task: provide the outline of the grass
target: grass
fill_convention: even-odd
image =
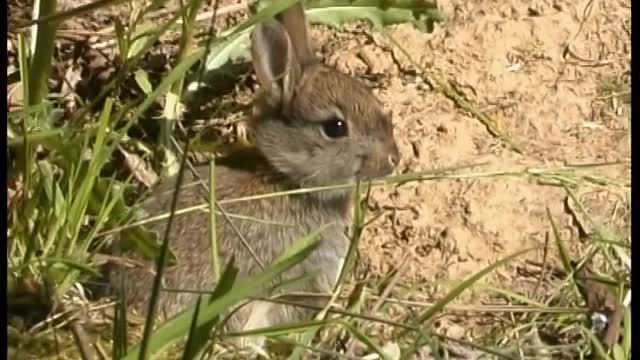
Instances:
[[[187,209],[174,209],[161,219],[146,219],[140,213],[134,170],[124,174],[117,170],[116,149],[139,153],[141,148],[154,148],[162,159],[181,158],[181,166],[164,161],[160,173],[185,172],[187,147],[175,148],[185,136],[176,125],[183,111],[178,101],[186,96],[190,84],[201,82],[207,64],[221,64],[233,56],[227,51],[255,24],[291,5],[291,0],[263,2],[255,14],[207,42],[216,52],[211,54],[195,40],[201,26],[195,18],[202,5],[201,0],[184,5],[162,22],[151,27],[144,17],[156,11],[162,0],[141,8],[128,24],[115,23],[116,51],[120,64],[115,75],[96,96],[75,112],[67,113],[61,96],[48,90],[57,22],[103,8],[110,1],[101,1],[64,14],[55,14],[51,6],[41,6],[37,32],[31,34],[26,27],[16,34],[18,68],[22,85],[22,103],[8,114],[11,188],[8,212],[8,300],[13,317],[8,327],[11,355],[20,358],[147,358],[160,353],[189,360],[209,353],[235,355],[222,345],[228,338],[259,334],[268,336],[274,348],[285,348],[276,357],[295,359],[324,355],[339,358],[352,358],[355,351],[386,359],[407,358],[414,352],[429,346],[435,358],[447,358],[436,350],[490,355],[501,359],[553,356],[584,357],[591,353],[600,358],[619,360],[630,358],[631,342],[628,306],[619,307],[624,324],[618,327],[624,340],[619,344],[604,344],[601,337],[593,335],[588,319],[592,312],[604,310],[590,303],[591,292],[600,291],[615,304],[624,303],[631,286],[625,271],[630,268],[630,238],[617,236],[591,219],[575,194],[581,188],[627,189],[630,185],[603,175],[606,167],[620,164],[582,164],[557,167],[521,167],[487,171],[486,164],[471,164],[389,177],[369,184],[349,184],[216,201],[214,192],[202,205]],[[317,319],[243,333],[222,333],[219,328],[229,308],[249,298],[311,307],[302,301],[265,297],[256,286],[278,276],[313,252],[315,231],[263,271],[248,279],[239,279],[232,261],[226,264],[217,258],[216,232],[210,232],[217,288],[201,296],[199,302],[176,317],[155,326],[156,301],[161,287],[158,275],[144,325],[132,327],[126,306],[120,302],[101,306],[88,299],[80,285],[93,282],[100,273],[100,254],[113,234],[126,231],[131,245],[149,257],[158,256],[157,271],[161,275],[171,254],[168,235],[171,218],[202,210],[234,217],[223,212],[219,205],[322,190],[356,186],[352,247],[326,308],[317,308]],[[593,229],[579,255],[566,245],[555,219],[548,212],[549,238],[544,246],[510,255],[459,281],[435,281],[429,284],[407,284],[402,281],[402,266],[387,277],[370,277],[361,282],[349,275],[357,263],[358,242],[364,230],[381,215],[368,213],[366,205],[372,187],[431,181],[489,181],[504,177],[563,188]],[[356,12],[352,8],[336,16],[338,2],[321,1],[309,10],[314,20],[335,26],[362,16],[378,27],[394,22],[423,21],[410,18],[412,2],[398,1],[392,12],[383,12],[376,1],[360,1]],[[487,286],[480,281],[497,269],[515,264],[529,250],[545,254],[534,292]],[[447,337],[437,330],[437,323],[458,313],[482,317],[496,323],[481,338],[469,339]],[[145,69],[145,58],[170,31],[180,29],[177,52],[171,67],[158,82],[152,82]],[[501,305],[455,305],[461,294],[471,291],[484,292]],[[472,105],[442,89],[444,95],[463,102],[459,106],[479,117],[496,137],[512,142]],[[169,219],[166,235],[158,239],[141,226],[151,221]],[[160,116],[158,137],[137,136],[142,122]],[[106,326],[92,331],[78,323],[106,320]],[[597,276],[584,280],[583,264],[594,264]],[[50,314],[29,319],[35,303]],[[436,289],[438,301],[430,302],[427,289]],[[615,94],[617,89],[603,87],[602,94]],[[209,184],[213,186],[215,167],[212,162]],[[211,216],[211,229],[215,229],[216,216]],[[138,88],[131,89],[131,73]]]

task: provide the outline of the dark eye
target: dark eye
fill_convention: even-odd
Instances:
[[[347,122],[337,117],[333,117],[323,122],[322,125],[323,130],[326,136],[330,138],[337,138],[347,136],[348,132]]]

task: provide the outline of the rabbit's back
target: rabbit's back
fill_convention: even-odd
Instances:
[[[266,266],[283,253],[292,243],[320,227],[330,223],[334,224],[321,233],[320,245],[303,263],[286,273],[285,279],[296,277],[306,272],[313,272],[314,276],[301,291],[319,292],[329,290],[335,281],[348,248],[346,229],[349,224],[347,195],[337,196],[333,207],[306,194],[278,196],[244,201],[232,201],[240,198],[286,190],[281,177],[272,172],[258,154],[246,153],[219,162],[215,168],[216,180],[216,197],[238,231],[236,232],[225,217],[219,214],[216,218],[220,258],[224,267],[233,253],[241,277],[257,273],[261,268],[255,256]],[[170,237],[170,247],[176,256],[178,265],[167,268],[164,275],[164,287],[170,289],[213,290],[211,253],[208,212],[198,210],[174,216]],[[176,210],[191,208],[208,202],[209,166],[200,166],[195,175],[186,168]],[[145,262],[149,269],[135,268],[127,271],[128,284],[127,295],[128,303],[138,310],[145,310],[149,300],[153,279],[153,262]],[[143,205],[150,217],[169,213],[176,179],[170,179],[159,186]],[[194,292],[162,292],[159,306],[165,316],[170,316],[194,303],[197,296]],[[163,237],[166,226],[166,220],[146,225]],[[256,256],[252,254],[243,244],[238,233],[242,235]]]

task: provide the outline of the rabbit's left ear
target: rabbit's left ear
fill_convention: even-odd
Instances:
[[[283,24],[274,20],[271,20],[263,23],[257,24],[252,35],[252,50],[253,66],[261,86],[268,91],[269,101],[273,106],[286,105],[291,101],[296,82],[297,82],[301,72],[301,66],[297,58],[289,35]]]

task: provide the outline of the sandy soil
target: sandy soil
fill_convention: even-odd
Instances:
[[[336,55],[336,64],[357,73],[361,71],[386,74],[378,94],[394,113],[395,129],[403,159],[401,166],[403,173],[487,161],[493,171],[519,169],[524,166],[544,168],[573,164],[624,161],[630,159],[630,106],[603,94],[603,87],[612,82],[620,84],[619,92],[630,90],[629,61],[630,57],[629,2],[595,1],[589,15],[583,22],[584,4],[536,2],[535,12],[526,2],[469,1],[448,1],[442,6],[450,11],[451,21],[430,34],[419,32],[408,26],[398,26],[389,32],[400,44],[412,44],[406,48],[412,58],[431,72],[462,90],[466,97],[498,121],[503,131],[525,150],[523,156],[501,145],[479,121],[457,108],[453,102],[414,76],[404,76],[413,66],[402,54],[382,49],[374,43],[364,43],[361,52],[375,59],[373,65],[349,61],[353,55],[347,50]],[[375,272],[386,273],[407,254],[412,256],[406,276],[412,279],[431,279],[435,276],[461,278],[508,254],[543,243],[545,233],[550,230],[545,208],[549,209],[563,229],[573,228],[565,205],[566,193],[562,188],[540,185],[523,177],[491,179],[445,180],[408,184],[377,192],[374,197],[374,209],[390,209],[385,217],[369,229],[362,247]],[[604,190],[585,189],[584,196],[592,199],[614,197],[622,204],[615,214],[601,214],[604,203],[590,201],[589,210],[602,220],[613,217],[628,219],[628,194],[624,192],[604,194]],[[601,175],[629,182],[628,168],[622,166],[599,169]],[[573,235],[569,243],[579,240]],[[383,36],[373,36],[383,42]]]
[[[630,160],[630,1],[555,2],[549,1],[453,1],[439,2],[449,21],[431,33],[423,33],[408,25],[395,26],[388,32],[411,55],[411,61],[382,35],[355,30],[349,33],[315,32],[328,63],[371,82],[380,98],[394,114],[395,132],[402,155],[400,173],[487,162],[476,173],[522,170],[526,167],[549,169],[571,164],[626,162]],[[384,215],[366,230],[360,249],[369,276],[383,276],[397,270],[403,262],[401,282],[407,285],[422,284],[424,290],[411,297],[434,302],[443,292],[424,285],[442,281],[458,281],[513,253],[543,244],[550,238],[549,260],[557,264],[547,207],[576,260],[580,258],[587,243],[581,235],[586,220],[579,214],[563,187],[540,184],[535,178],[522,176],[452,179],[410,183],[375,190],[370,208],[374,214],[383,210]],[[590,186],[582,181],[576,195],[593,220],[624,236],[629,230],[630,193],[628,188],[612,186]],[[479,109],[497,121],[502,132],[524,151],[519,154],[491,135],[483,124],[417,75],[414,62],[459,91]],[[484,279],[485,283],[535,298],[536,278],[523,277],[523,268],[543,261],[544,250],[529,253]],[[630,185],[630,169],[628,164],[592,170],[596,174]],[[451,336],[473,335],[473,318],[455,318],[446,327]],[[458,298],[458,303],[471,304],[491,303],[489,296],[472,290]]]

